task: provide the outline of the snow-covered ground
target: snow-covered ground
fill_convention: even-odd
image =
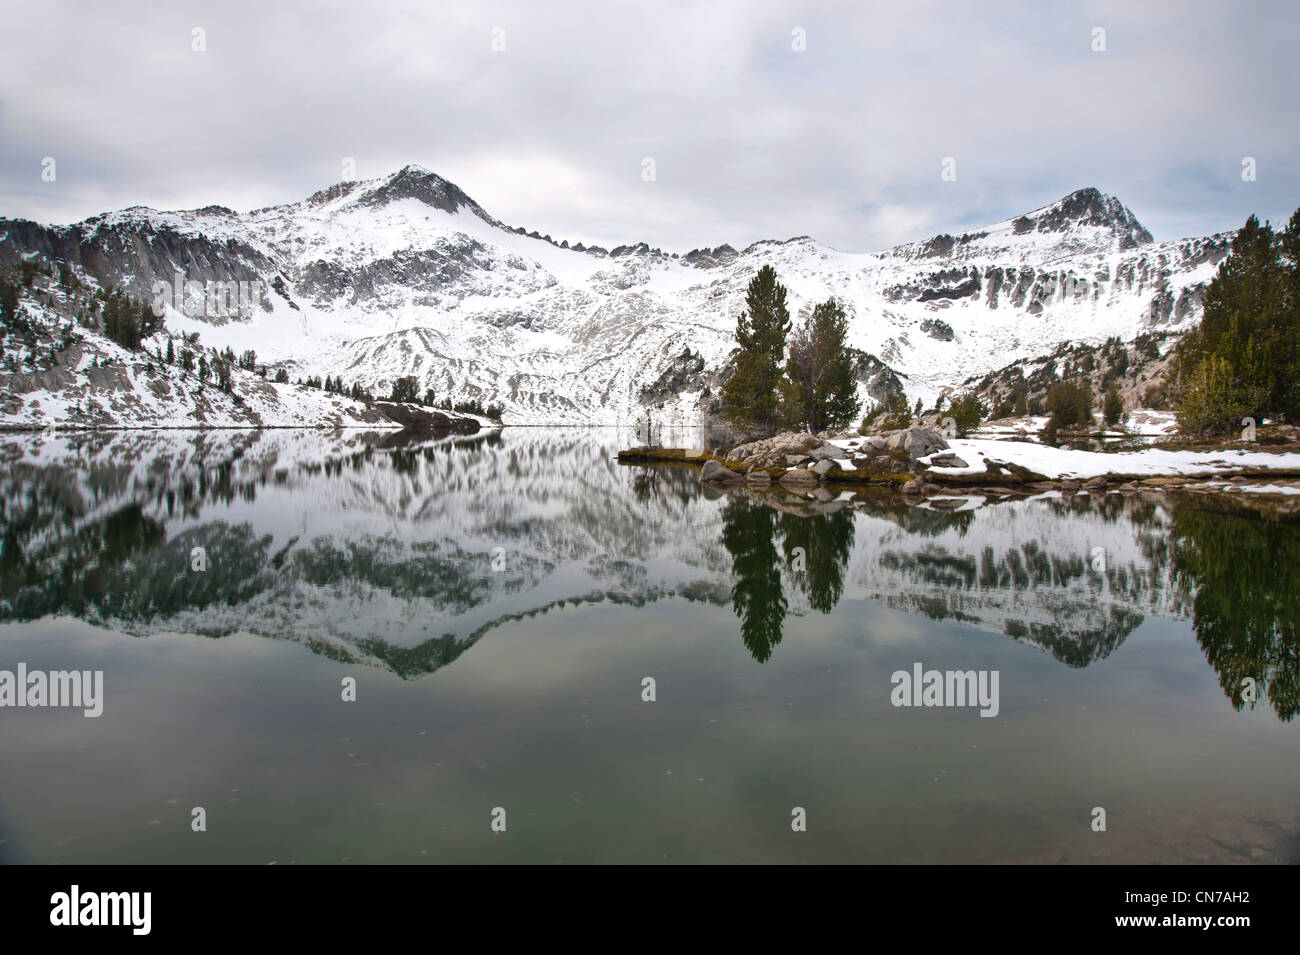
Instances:
[[[984,439],[950,439],[950,450],[970,466],[963,468],[932,467],[933,473],[941,475],[986,474],[986,460],[1020,466],[1050,478],[1089,478],[1110,474],[1152,476],[1202,475],[1246,469],[1273,469],[1300,470],[1300,452],[1273,453],[1241,450],[1173,451],[1153,448],[1111,453],[1074,450],[1021,441],[999,441]]]

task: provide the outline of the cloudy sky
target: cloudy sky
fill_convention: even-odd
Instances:
[[[588,0],[458,3],[429,0],[319,3],[211,2],[0,2],[0,215],[66,223],[129,204],[182,209],[217,203],[241,210],[295,200],[342,178],[347,157],[362,180],[417,162],[454,181],[499,219],[561,238],[609,245],[643,240],[671,251],[807,234],[843,250],[867,250],[1007,218],[1090,184],[1121,198],[1160,240],[1236,228],[1250,212],[1282,222],[1300,205],[1300,104],[1294,78],[1300,19],[1294,2],[812,2],[808,3]],[[1243,182],[1243,158],[1254,158],[1257,178]],[[955,160],[955,182],[940,178],[946,157]],[[55,181],[41,178],[45,157],[55,159]]]

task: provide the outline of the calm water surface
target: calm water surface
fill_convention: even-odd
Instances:
[[[103,670],[104,715],[54,708],[0,708],[0,862],[164,862],[1300,862],[1300,521],[1283,508],[1153,494],[990,502],[976,497],[915,506],[872,492],[816,497],[701,492],[692,470],[620,468],[612,454],[635,440],[629,431],[524,429],[406,446],[384,435],[301,432],[183,432],[5,438],[0,519],[0,670]],[[999,714],[987,719],[972,707],[894,707],[892,673],[923,668],[998,672]],[[207,832],[191,832],[192,808],[206,809]],[[1106,810],[1106,831],[1092,831],[1095,806]],[[805,810],[807,831],[792,831],[794,808]],[[505,809],[506,831],[491,830],[495,808]],[[356,680],[356,702],[342,700],[346,677]]]

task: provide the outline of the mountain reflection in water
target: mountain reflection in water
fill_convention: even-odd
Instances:
[[[817,497],[745,490],[702,492],[693,469],[619,467],[612,453],[630,437],[613,429],[512,429],[403,446],[393,435],[304,432],[135,432],[9,437],[0,446],[6,465],[0,509],[0,621],[27,621],[65,614],[135,636],[171,630],[219,638],[237,631],[295,641],[336,660],[376,665],[411,679],[449,665],[495,628],[558,606],[607,602],[642,607],[671,596],[733,609],[745,649],[761,664],[778,654],[789,616],[829,614],[847,597],[1006,635],[1078,668],[1108,657],[1146,617],[1188,620],[1233,709],[1267,704],[1285,722],[1300,709],[1300,518],[1286,507],[1203,496],[1150,493],[984,502],[978,498],[915,507],[874,489]],[[200,548],[207,568],[193,569]]]

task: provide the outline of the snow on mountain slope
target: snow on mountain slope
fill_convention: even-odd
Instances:
[[[154,281],[260,281],[267,290],[258,309],[246,316],[189,317],[169,306],[166,321],[171,331],[201,331],[204,343],[291,364],[294,376],[341,375],[383,392],[397,376],[412,374],[439,396],[504,404],[506,422],[598,424],[634,421],[651,404],[666,421],[698,421],[723,379],[748,281],[763,264],[777,269],[796,317],[830,295],[840,299],[850,316],[850,345],[876,356],[899,374],[910,397],[931,400],[941,390],[1020,358],[1044,355],[1061,342],[1130,338],[1150,328],[1181,330],[1199,321],[1202,290],[1227,250],[1228,234],[1156,243],[1126,207],[1090,188],[1020,217],[967,233],[939,236],[879,253],[845,253],[803,237],[673,255],[641,245],[590,249],[510,228],[491,216],[454,184],[413,165],[387,178],[332,186],[300,202],[238,214],[219,207],[168,214],[136,207],[60,228],[0,219],[0,264],[35,254],[71,262],[99,281],[126,285],[147,298]]]

